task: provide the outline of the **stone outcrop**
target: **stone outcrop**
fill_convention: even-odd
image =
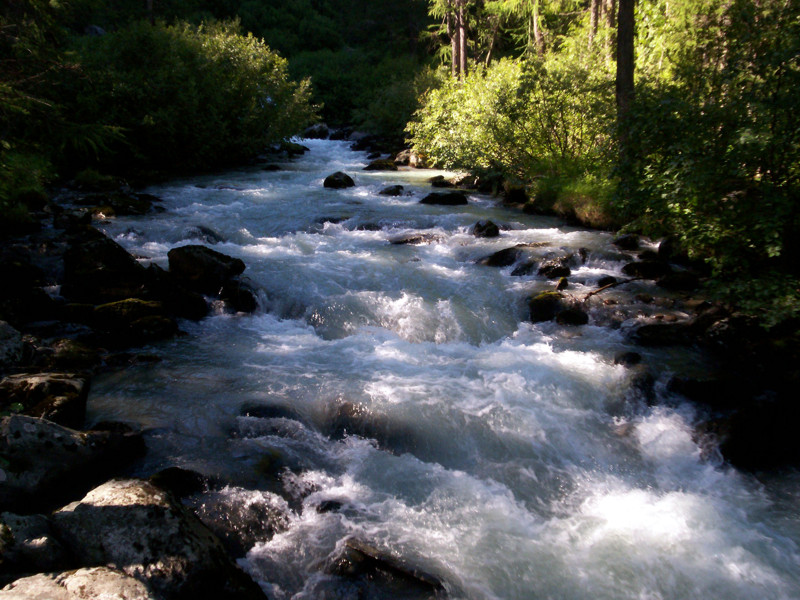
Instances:
[[[165,491],[148,482],[134,479],[111,480],[92,490],[82,499],[66,506],[53,514],[53,523],[66,547],[81,564],[89,566],[116,565],[127,575],[145,583],[157,597],[165,599],[211,598],[264,599],[263,591],[245,574],[237,568],[218,539],[186,508]]]
[[[482,238],[492,238],[500,236],[500,229],[494,222],[486,220],[488,221],[479,221],[472,227],[472,234],[477,237]]]
[[[44,420],[26,416],[11,416],[0,419],[0,453],[5,461],[0,471],[0,510],[32,512],[56,505],[80,494],[143,452],[144,446],[140,434],[119,433],[110,431],[80,432]]]
[[[44,573],[19,579],[0,590],[0,600],[85,600],[89,599],[106,600],[159,600],[159,596],[152,593],[145,584],[116,569],[103,567],[84,568],[58,573]]]

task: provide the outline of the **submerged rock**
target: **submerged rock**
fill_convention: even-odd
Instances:
[[[420,202],[421,204],[434,205],[444,205],[448,206],[467,205],[468,201],[466,194],[459,191],[453,191],[449,192],[441,192],[428,194]]]
[[[264,596],[259,587],[233,563],[220,542],[200,521],[168,493],[146,481],[131,479],[110,481],[92,490],[81,500],[68,505],[53,514],[53,523],[64,544],[82,564],[115,564],[126,574],[146,584],[158,597],[166,600],[190,598],[234,598],[263,600]]]
[[[651,260],[632,262],[623,266],[622,271],[625,274],[632,277],[639,277],[647,279],[657,279],[666,276],[671,270],[669,264],[664,262]]]
[[[505,267],[510,266],[517,262],[523,254],[523,250],[519,247],[512,247],[500,250],[488,256],[479,259],[476,264],[494,267]]]
[[[23,412],[28,415],[49,420],[66,427],[81,428],[84,423],[89,386],[89,380],[77,373],[55,373],[20,374],[7,377],[0,382],[0,409],[8,410],[15,405],[19,407],[17,412]]]
[[[15,600],[84,600],[88,599],[107,600],[158,600],[158,596],[154,595],[143,583],[119,570],[103,566],[99,566],[58,573],[44,573],[19,579],[0,590],[0,599]]]
[[[343,172],[339,171],[332,174],[326,177],[323,184],[325,188],[336,189],[342,189],[356,186],[355,182],[350,176]]]
[[[560,258],[547,261],[540,266],[538,270],[538,274],[549,279],[559,279],[563,277],[567,277],[571,275],[571,269],[567,263],[568,259],[564,258]]]
[[[168,253],[169,267],[170,271],[179,283],[192,290],[210,294],[218,294],[223,285],[244,271],[246,267],[241,259],[231,257],[201,245],[188,245],[171,249]]]
[[[625,234],[617,237],[611,242],[620,249],[630,251],[637,250],[640,246],[640,239],[638,235],[634,234]]]
[[[381,549],[376,546],[355,537],[351,537],[344,540],[330,562],[327,571],[332,574],[348,578],[361,580],[368,583],[385,594],[388,592],[391,597],[405,597],[410,592],[415,595],[428,594],[436,598],[447,598],[445,586],[439,577],[393,552]],[[391,595],[393,589],[396,595]]]
[[[144,447],[141,435],[110,432],[78,432],[45,420],[24,416],[11,416],[0,419],[0,453],[6,462],[0,470],[0,510],[11,510],[29,512],[47,508],[83,493],[91,486],[143,453]]]
[[[588,314],[582,309],[575,307],[569,307],[558,312],[555,318],[556,322],[561,325],[565,325],[578,326],[587,324],[589,320]]]
[[[258,308],[257,290],[249,281],[235,280],[231,280],[224,284],[220,292],[220,297],[233,311],[238,312],[250,313],[255,312]]]
[[[443,239],[441,235],[430,233],[419,233],[417,234],[411,234],[402,236],[394,237],[389,240],[392,245],[415,245],[435,243],[439,242]]]

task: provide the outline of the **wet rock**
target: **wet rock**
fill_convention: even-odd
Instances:
[[[442,240],[442,236],[430,233],[420,233],[418,234],[412,234],[394,237],[389,240],[392,245],[415,245],[437,243]]]
[[[623,266],[622,271],[625,274],[632,277],[640,277],[646,279],[658,279],[667,275],[671,270],[670,266],[666,263],[658,261],[639,261],[629,263]]]
[[[535,323],[552,320],[562,311],[568,308],[565,296],[559,292],[542,292],[528,299],[528,303],[529,313],[531,322]]]
[[[748,383],[732,375],[722,378],[699,379],[686,377],[673,377],[669,382],[667,388],[670,392],[679,394],[696,403],[703,404],[717,410],[730,410],[745,407],[756,391]]]
[[[342,502],[335,500],[324,500],[315,506],[315,511],[321,514],[340,511],[344,506]]]
[[[441,175],[438,175],[433,177],[428,180],[432,187],[441,188],[449,188],[454,187],[454,184]]]
[[[190,504],[201,522],[218,537],[230,554],[234,557],[242,557],[258,543],[269,541],[275,534],[287,530],[289,522],[289,507],[285,500],[270,492],[250,490],[232,487],[226,487],[221,490],[204,494],[197,502]]]
[[[588,314],[582,309],[575,307],[569,307],[558,312],[555,318],[556,322],[560,325],[568,325],[573,326],[586,325],[589,320]]]
[[[636,256],[640,261],[661,261],[657,253],[657,252],[648,249],[641,252]]]
[[[398,169],[397,165],[392,160],[388,159],[375,159],[370,162],[364,169],[366,171],[397,171]]]
[[[356,186],[355,183],[351,177],[345,173],[341,172],[336,172],[326,177],[323,184],[325,188],[336,189],[342,189]]]
[[[193,320],[200,320],[209,314],[209,307],[205,299],[200,293],[188,289],[179,283],[177,279],[170,273],[155,264],[148,266],[146,285],[146,299],[154,300],[162,303],[167,314],[175,317]]]
[[[640,364],[642,360],[642,357],[639,353],[631,351],[625,351],[617,354],[614,359],[614,364],[621,365],[627,367],[631,367]]]
[[[164,490],[168,491],[178,498],[182,498],[204,492],[208,490],[210,486],[210,479],[197,472],[177,467],[169,467],[156,473],[149,478],[150,482]]]
[[[503,184],[503,203],[511,205],[524,205],[528,203],[530,199],[530,197],[526,189],[523,185],[516,184],[506,181]]]
[[[284,140],[280,143],[279,147],[279,151],[286,153],[290,157],[298,156],[302,155],[310,150],[309,148],[305,146],[298,143],[293,142]]]
[[[333,439],[340,439],[352,435],[375,440],[380,448],[396,454],[401,454],[405,452],[415,452],[419,444],[415,428],[391,420],[384,414],[375,413],[367,405],[345,401],[336,404],[333,408],[332,413],[321,429]]]
[[[221,299],[233,310],[236,312],[250,313],[255,312],[258,308],[257,290],[249,281],[233,280],[223,284],[220,294]]]
[[[64,277],[61,294],[72,302],[98,304],[142,295],[146,278],[146,270],[118,244],[99,232],[87,227],[77,235],[64,255]]]
[[[388,597],[405,597],[409,595],[429,594],[436,598],[446,598],[445,586],[440,578],[394,552],[381,549],[374,545],[354,537],[350,537],[344,540],[330,562],[327,572],[342,577],[358,579],[369,583],[382,591],[381,597],[388,593]],[[368,591],[366,597],[372,597]]]
[[[699,277],[695,274],[689,271],[677,271],[667,274],[657,280],[656,284],[660,287],[670,290],[679,291],[694,291],[699,287],[700,283]]]
[[[55,342],[52,347],[53,351],[51,358],[51,364],[53,368],[62,369],[90,370],[97,366],[100,362],[100,358],[99,351],[93,347],[72,339],[63,339]]]
[[[106,206],[110,207],[115,215],[121,216],[144,215],[154,209],[154,202],[161,202],[157,197],[147,194],[142,194],[123,192],[117,192],[103,197],[99,197],[95,199],[97,206]]]
[[[494,267],[505,267],[510,266],[517,262],[523,254],[523,250],[519,247],[512,247],[503,249],[483,258],[479,259],[475,264]]]
[[[154,595],[143,583],[116,569],[100,566],[59,573],[43,573],[19,579],[0,590],[0,600],[81,600],[90,599],[115,600],[158,600],[158,596]]]
[[[421,168],[425,167],[425,161],[416,151],[408,149],[400,152],[394,157],[394,162],[398,165],[406,165],[415,168]]]
[[[168,493],[146,481],[126,479],[110,481],[92,490],[81,500],[68,505],[53,514],[53,523],[64,544],[82,564],[113,564],[119,566],[124,573],[144,583],[160,598],[166,600],[189,598],[234,598],[263,600],[264,596],[259,587],[233,563],[220,542],[200,521]]]
[[[330,133],[329,127],[324,123],[317,123],[306,128],[303,132],[301,137],[309,139],[326,139],[329,137]]]
[[[691,345],[696,339],[696,335],[690,323],[685,322],[645,324],[641,326],[633,332],[632,337],[635,342],[645,346]]]
[[[178,332],[177,324],[171,317],[167,316],[164,306],[159,302],[142,300],[137,298],[127,299],[101,305],[95,308],[95,322],[98,329],[106,333],[105,344],[115,347],[123,347],[137,345],[168,338],[173,336]]]
[[[23,357],[24,345],[22,334],[5,321],[0,321],[0,373],[4,372],[20,363]]]
[[[69,556],[60,543],[54,536],[49,519],[43,515],[18,515],[7,512],[0,514],[0,579],[9,580],[9,574],[19,574],[61,571],[72,566]]]
[[[473,235],[480,238],[492,238],[500,236],[500,230],[498,226],[491,221],[478,221],[474,226],[472,230]]]
[[[378,159],[383,155],[379,152],[370,152],[367,156],[367,160],[373,161],[372,160]]]
[[[203,225],[199,225],[187,229],[183,234],[186,239],[198,239],[209,244],[216,244],[226,242],[225,237],[212,229]]]
[[[78,432],[41,419],[24,416],[11,416],[0,419],[0,453],[6,461],[0,470],[0,479],[4,479],[0,487],[0,509],[28,513],[46,509],[75,497],[143,453],[144,445],[140,434],[123,434],[111,432]]]
[[[541,265],[538,270],[538,274],[549,279],[557,279],[571,275],[571,270],[567,263],[567,259],[563,258],[550,260]]]
[[[218,294],[223,285],[244,271],[246,267],[241,259],[231,257],[201,245],[188,245],[171,249],[168,253],[169,269],[178,282],[191,290],[211,294]]]
[[[80,375],[67,373],[41,373],[37,374],[20,374],[7,377],[0,382],[0,406],[4,411],[15,405],[19,405],[25,414],[52,421],[66,427],[81,428],[85,419],[86,405],[89,389],[89,381]]]
[[[612,242],[614,245],[623,250],[633,251],[638,249],[640,246],[640,239],[638,235],[634,234],[625,234],[615,238]]]
[[[379,195],[390,196],[402,196],[404,189],[403,185],[395,185],[389,186],[383,189],[379,193]]]
[[[513,269],[510,274],[512,276],[530,276],[536,274],[538,270],[538,263],[534,261],[525,261]]]
[[[268,172],[274,172],[283,170],[281,166],[276,164],[266,164],[261,167],[261,170]]]
[[[569,286],[569,280],[565,277],[561,277],[558,282],[556,286],[556,290],[558,291],[562,291],[568,288]]]
[[[616,284],[618,280],[613,276],[603,276],[598,280],[597,285],[599,287],[604,287],[610,285]]]
[[[429,194],[420,201],[421,204],[432,205],[442,205],[449,206],[468,205],[467,195],[459,191],[451,191],[449,192],[438,192]]]

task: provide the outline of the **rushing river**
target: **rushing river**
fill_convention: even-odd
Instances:
[[[168,250],[178,245],[209,242],[207,227],[219,236],[212,248],[246,261],[245,275],[262,291],[262,310],[251,316],[221,310],[201,321],[180,323],[187,335],[145,349],[163,360],[95,378],[89,408],[91,421],[118,419],[144,427],[149,453],[135,474],[146,475],[173,465],[221,478],[230,484],[200,500],[284,510],[287,515],[277,535],[252,536],[252,546],[240,563],[274,599],[359,598],[357,585],[325,568],[351,535],[416,565],[443,581],[451,599],[800,599],[800,477],[789,472],[764,484],[725,465],[694,428],[703,415],[665,390],[669,373],[703,372],[703,357],[688,350],[637,350],[625,337],[635,320],[676,309],[633,299],[637,293],[664,294],[645,284],[615,288],[593,298],[590,325],[575,327],[527,323],[525,298],[535,291],[552,289],[555,283],[535,275],[511,276],[512,269],[475,265],[482,256],[521,243],[539,243],[531,251],[541,258],[587,249],[586,260],[575,260],[568,293],[584,297],[603,275],[619,275],[627,257],[611,246],[611,236],[504,209],[489,196],[471,195],[469,207],[419,205],[432,171],[365,172],[366,154],[349,151],[345,142],[305,141],[312,151],[272,172],[254,168],[172,182],[149,190],[163,198],[164,214],[106,222],[102,229],[133,253],[166,267]],[[614,356],[635,349],[656,376],[654,408],[643,403],[630,369],[614,364]],[[323,177],[339,169],[352,174],[358,186],[344,190],[323,189]],[[500,238],[476,238],[470,228],[483,218],[504,226]],[[384,590],[378,585],[367,588],[366,598],[427,597],[417,590]],[[389,243],[402,235],[430,233],[428,243],[407,246]],[[400,183],[406,194],[396,197],[378,195],[381,188]],[[622,326],[610,327],[616,309]]]

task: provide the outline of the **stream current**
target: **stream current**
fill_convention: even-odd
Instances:
[[[180,323],[187,335],[146,348],[162,360],[95,378],[89,404],[89,421],[122,420],[143,427],[149,453],[133,474],[144,475],[176,465],[222,479],[229,484],[195,501],[201,511],[216,503],[231,507],[231,527],[251,529],[241,564],[273,599],[428,597],[420,590],[388,590],[333,575],[327,566],[353,535],[440,578],[450,598],[527,600],[548,599],[800,599],[800,478],[794,471],[760,481],[727,466],[694,429],[703,414],[666,390],[670,373],[703,373],[704,357],[689,350],[639,349],[627,342],[626,331],[644,317],[677,309],[635,300],[635,294],[665,295],[644,283],[611,289],[591,299],[589,325],[574,327],[527,322],[525,299],[533,292],[553,289],[555,282],[536,275],[511,276],[512,269],[477,265],[478,258],[525,242],[538,260],[577,252],[568,293],[584,297],[604,274],[618,276],[631,257],[613,248],[610,235],[498,207],[496,198],[472,193],[468,207],[422,206],[433,171],[365,172],[366,154],[349,150],[345,142],[303,140],[312,151],[274,171],[251,168],[171,182],[148,190],[162,198],[165,212],[156,216],[119,218],[100,227],[144,262],[166,266],[169,249],[196,242],[245,261],[247,277],[263,292],[256,315],[230,314],[220,308],[203,321]],[[655,376],[655,407],[644,403],[630,370],[614,363],[615,354],[636,349]],[[246,519],[260,508],[285,514],[272,537]],[[323,189],[323,177],[339,169],[350,173],[358,185],[344,190]],[[476,238],[470,231],[475,222],[488,219],[504,227],[499,238]],[[399,236],[428,233],[427,244],[391,244]],[[394,198],[377,192],[391,184],[403,184],[405,193]],[[613,328],[609,312],[622,314]]]

